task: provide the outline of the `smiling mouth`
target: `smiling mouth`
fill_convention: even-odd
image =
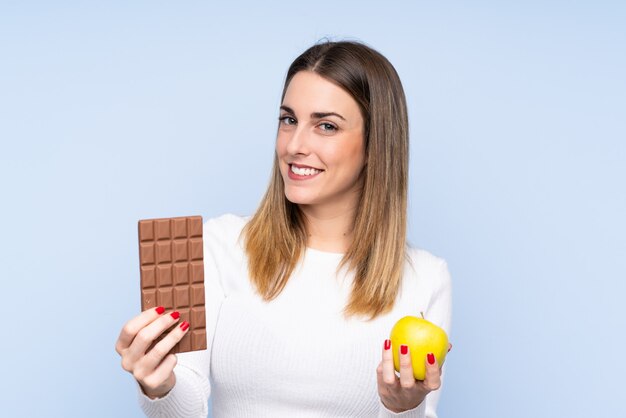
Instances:
[[[297,167],[293,164],[289,164],[289,170],[290,172],[299,176],[313,176],[320,173],[324,171],[324,170],[317,169],[309,167]]]

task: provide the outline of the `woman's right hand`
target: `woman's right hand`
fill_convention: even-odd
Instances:
[[[166,330],[176,323],[179,319],[179,313],[175,311],[165,315],[163,307],[149,309],[127,322],[122,329],[115,347],[117,352],[122,358],[122,368],[133,375],[147,396],[153,399],[165,396],[175,385],[176,379],[173,370],[177,362],[176,356],[168,353],[182,338],[187,332],[189,325],[186,321],[175,327],[149,351],[146,352],[153,342]]]

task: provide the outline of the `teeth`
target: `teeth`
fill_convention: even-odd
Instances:
[[[319,170],[311,168],[300,168],[296,167],[293,165],[291,165],[291,171],[294,173],[298,175],[307,176],[314,175],[320,172],[322,171],[320,170]]]

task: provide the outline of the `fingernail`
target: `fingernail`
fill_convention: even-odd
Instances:
[[[427,360],[430,365],[433,365],[435,362],[435,357],[433,353],[429,353],[428,355],[427,353]]]
[[[450,352],[452,348],[452,344],[450,344],[448,351],[449,352]]]
[[[163,314],[165,310],[165,308],[161,306],[157,307],[156,306],[155,310],[159,315]]]
[[[389,350],[391,346],[391,341],[388,339],[386,339],[384,343],[384,348],[385,350]]]
[[[406,355],[408,352],[408,346],[406,345],[401,345],[400,350],[401,348],[401,353],[402,355]]]
[[[183,321],[180,325],[180,328],[183,330],[181,331],[186,331],[189,327],[189,323],[187,321]]]
[[[180,315],[181,314],[177,311],[175,311],[170,314],[173,319],[179,319]]]

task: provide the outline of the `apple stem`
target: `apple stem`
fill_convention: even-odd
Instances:
[[[420,312],[422,319],[425,319],[423,311]]]

